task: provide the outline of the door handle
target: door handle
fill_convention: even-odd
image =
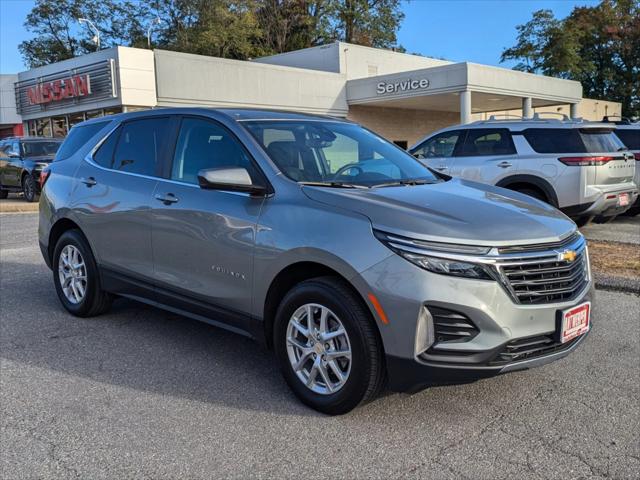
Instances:
[[[85,184],[89,188],[94,186],[98,183],[97,182],[94,177],[89,177],[87,178],[81,178],[80,181]]]
[[[174,203],[178,202],[179,199],[173,194],[171,193],[165,194],[167,195],[157,194],[155,195],[155,199],[162,202],[166,205],[170,205]]]
[[[499,163],[498,163],[497,167],[498,166],[502,168],[508,168],[512,166],[512,163],[511,163],[507,161],[503,161]]]
[[[448,170],[448,167],[444,166],[440,166],[438,167],[434,167],[436,171],[444,172]]]

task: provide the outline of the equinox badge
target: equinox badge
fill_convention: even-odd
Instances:
[[[566,250],[558,254],[558,261],[562,261],[571,262],[575,261],[577,257],[577,253],[573,250]]]

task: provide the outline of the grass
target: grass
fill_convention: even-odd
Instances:
[[[614,242],[594,241],[589,241],[588,243],[591,266],[593,272],[599,273],[612,276],[618,276],[635,279],[640,278],[640,246],[632,244]]]

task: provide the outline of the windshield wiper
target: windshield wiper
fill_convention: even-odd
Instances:
[[[302,185],[313,186],[317,186],[337,188],[343,188],[362,189],[366,189],[371,188],[366,186],[348,183],[338,182],[310,182],[304,181],[306,182],[297,182]]]
[[[388,187],[393,186],[412,186],[432,184],[437,183],[433,181],[427,180],[399,180],[397,181],[384,183],[373,185],[372,188]]]

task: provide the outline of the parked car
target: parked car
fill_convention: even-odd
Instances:
[[[41,171],[51,162],[62,141],[62,139],[35,137],[12,137],[0,140],[0,198],[5,199],[9,192],[23,192],[25,201],[32,202],[37,201],[40,191],[39,179]]]
[[[615,134],[634,155],[636,163],[636,168],[634,180],[637,186],[640,187],[640,122],[633,122],[628,119],[618,117],[618,120],[613,120],[613,117],[604,117],[603,121],[608,123],[611,122],[616,124]],[[633,205],[625,214],[634,216],[640,213],[640,197],[638,197]]]
[[[392,390],[409,391],[429,385],[465,381],[540,365],[566,356],[583,342],[591,323],[592,283],[585,240],[568,218],[545,203],[517,192],[434,173],[405,151],[352,122],[325,117],[262,110],[181,108],[129,113],[87,121],[74,127],[48,170],[40,205],[39,243],[61,303],[73,315],[87,318],[107,311],[114,296],[124,296],[252,337],[274,349],[286,382],[303,402],[322,412],[339,415],[376,396],[386,383]]]
[[[596,216],[613,217],[629,209],[638,196],[638,188],[634,182],[635,164],[631,155],[613,132],[615,127],[609,124],[583,122],[579,120],[544,119],[537,116],[532,119],[489,120],[449,127],[429,135],[410,148],[410,152],[430,167],[446,174],[514,190],[546,202],[562,211],[581,225]]]

